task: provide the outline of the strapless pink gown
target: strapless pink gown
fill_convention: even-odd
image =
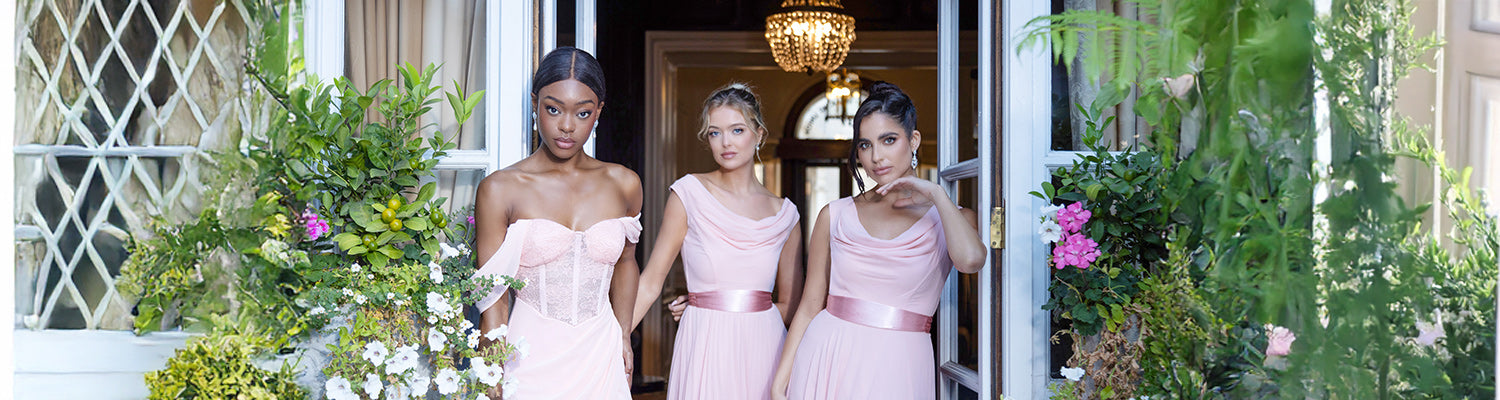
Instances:
[[[622,356],[622,332],[611,306],[609,291],[614,268],[626,242],[637,242],[642,228],[637,217],[626,217],[601,221],[583,231],[574,231],[553,221],[540,219],[520,219],[508,228],[506,238],[499,251],[474,275],[479,276],[510,275],[527,283],[516,295],[517,301],[510,316],[508,337],[513,343],[523,338],[530,345],[527,357],[509,362],[504,368],[505,377],[517,379],[518,389],[512,399],[527,400],[550,399],[597,399],[630,400],[630,393]],[[495,304],[502,292],[494,291],[476,304],[482,311]]]
[[[937,307],[946,277],[952,268],[940,219],[934,207],[899,237],[887,240],[872,237],[860,222],[852,198],[843,198],[830,203],[830,268],[829,307],[817,315],[805,333],[795,357],[788,393],[790,399],[875,399],[906,400],[935,398],[935,359],[928,324]],[[841,309],[836,303],[844,303],[845,316],[864,314],[863,323],[835,316]],[[872,319],[901,328],[870,326]]]
[[[786,332],[780,313],[770,302],[782,250],[792,229],[800,217],[794,205],[785,199],[777,215],[756,220],[739,215],[718,202],[696,176],[687,175],[670,186],[685,205],[688,227],[681,251],[689,290],[694,295],[679,324],[674,347],[667,395],[667,399],[770,399],[770,387]]]

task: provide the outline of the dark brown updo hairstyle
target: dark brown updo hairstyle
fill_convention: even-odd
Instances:
[[[910,140],[917,124],[917,114],[916,109],[912,101],[897,85],[883,81],[877,81],[870,86],[868,95],[861,103],[854,118],[853,125],[855,140],[851,142],[848,159],[848,167],[861,193],[865,191],[865,186],[859,173],[858,150],[858,137],[863,120],[873,114],[878,113],[884,114],[900,123]]]

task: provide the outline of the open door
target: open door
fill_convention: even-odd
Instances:
[[[961,206],[974,208],[979,215],[981,240],[991,245],[992,253],[979,274],[950,273],[943,292],[937,319],[938,385],[941,399],[994,399],[999,388],[997,384],[997,286],[998,282],[995,265],[1003,242],[991,237],[991,225],[999,222],[994,217],[1003,217],[995,157],[999,154],[995,137],[996,53],[996,8],[992,1],[977,1],[978,12],[973,15],[960,15],[960,0],[943,0],[939,5],[939,79],[939,107],[937,144],[939,182]],[[960,18],[977,18],[977,60],[960,64]],[[972,126],[959,126],[959,116],[964,113],[974,115]],[[978,65],[972,69],[960,68],[965,65]]]

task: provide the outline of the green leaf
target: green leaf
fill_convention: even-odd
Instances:
[[[394,247],[389,245],[385,245],[378,248],[377,251],[382,254],[392,259],[398,259],[402,257],[402,252]]]
[[[332,239],[337,242],[340,248],[346,250],[350,249],[362,243],[360,236],[350,232],[344,232],[337,235]]]
[[[1098,199],[1098,194],[1100,190],[1104,189],[1104,185],[1097,183],[1089,185],[1086,189],[1086,195],[1089,200],[1093,201]]]
[[[422,186],[418,193],[417,199],[411,203],[423,203],[431,199],[436,193],[436,182],[428,182]]]
[[[391,231],[387,231],[380,234],[375,241],[375,245],[384,245],[391,241],[399,233]]]
[[[418,231],[424,231],[429,229],[429,223],[427,218],[421,216],[417,216],[419,217],[406,219],[404,222],[406,228]]]

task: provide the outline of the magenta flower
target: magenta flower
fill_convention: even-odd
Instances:
[[[1081,230],[1083,225],[1091,218],[1091,212],[1083,208],[1082,203],[1074,203],[1066,207],[1057,211],[1056,215],[1059,225],[1061,225],[1066,233],[1076,233]]]
[[[1080,233],[1066,234],[1066,237],[1053,248],[1053,263],[1055,268],[1061,269],[1067,266],[1075,266],[1081,269],[1087,269],[1100,255],[1097,246],[1097,242]]]
[[[467,223],[471,225],[475,224],[475,220],[474,216],[470,215],[471,216],[467,216]]]
[[[319,215],[309,209],[302,214],[301,216],[305,226],[305,232],[309,240],[316,240],[330,231],[330,228],[327,222],[321,219]]]

